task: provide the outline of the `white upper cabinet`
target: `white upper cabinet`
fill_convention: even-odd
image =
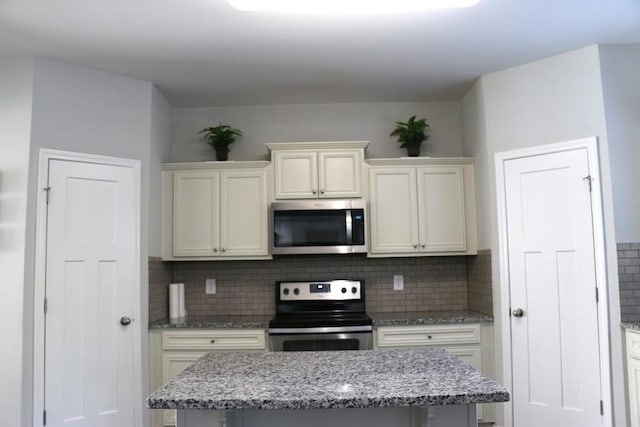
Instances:
[[[172,164],[164,165],[163,169],[163,258],[176,260],[257,259],[269,257],[268,232],[268,162],[215,162],[217,163]]]
[[[394,256],[446,254],[473,254],[477,252],[473,167],[471,159],[422,158],[410,159],[370,159],[369,179],[370,195],[369,219],[370,229],[370,256]]]
[[[266,145],[271,151],[275,177],[275,188],[274,195],[275,199],[345,198],[362,198],[362,179],[364,156],[364,152],[367,142],[332,141],[326,142],[271,143]]]

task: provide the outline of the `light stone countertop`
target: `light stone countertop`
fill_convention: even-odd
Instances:
[[[471,311],[428,311],[426,312],[399,312],[369,313],[373,320],[373,326],[398,326],[434,324],[472,323],[493,322],[493,316]],[[210,316],[188,317],[184,323],[172,324],[166,319],[153,322],[149,324],[149,329],[212,329],[231,328],[266,329],[273,315],[256,315],[252,316],[236,315],[222,315],[218,316]]]
[[[636,330],[640,331],[640,322],[622,322],[621,324],[624,329],[627,329]]]
[[[320,409],[450,405],[509,401],[508,390],[442,349],[395,349],[384,351],[376,350],[354,351],[306,352],[216,353],[209,353],[150,395],[147,400],[148,407],[154,409]]]

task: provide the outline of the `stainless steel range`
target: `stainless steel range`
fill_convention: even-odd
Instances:
[[[317,351],[340,350],[359,350],[372,348],[372,320],[365,312],[365,288],[363,280],[332,280],[328,281],[294,282],[277,282],[275,288],[276,314],[269,324],[269,337],[272,351]]]

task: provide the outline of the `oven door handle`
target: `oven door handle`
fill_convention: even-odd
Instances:
[[[269,334],[301,334],[324,333],[335,333],[358,332],[369,332],[373,330],[372,325],[363,325],[359,326],[349,326],[327,327],[319,327],[297,328],[269,328]]]

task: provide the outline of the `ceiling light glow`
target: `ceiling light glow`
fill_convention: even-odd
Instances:
[[[230,5],[236,9],[243,11],[269,11],[306,14],[388,14],[403,13],[437,9],[470,7],[476,5],[480,0],[229,0]]]

